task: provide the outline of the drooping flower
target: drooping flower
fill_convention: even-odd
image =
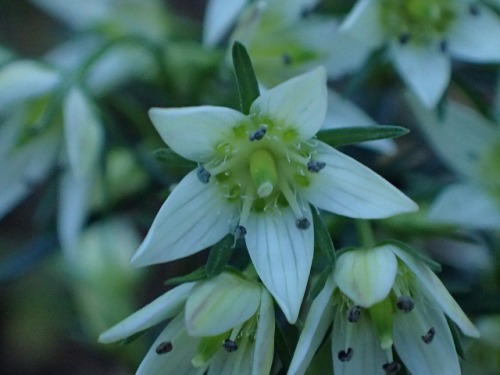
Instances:
[[[312,304],[289,370],[289,374],[303,374],[333,320],[332,343],[332,354],[335,374],[394,374],[401,368],[401,364],[393,360],[393,346],[407,369],[414,375],[460,374],[460,368],[451,330],[444,316],[449,317],[468,336],[477,337],[479,333],[437,277],[423,261],[394,245],[387,244],[372,248],[353,250],[342,254],[338,259],[333,273],[328,280],[324,288]]]
[[[261,285],[230,272],[224,272],[218,276],[208,280],[184,284],[171,290],[102,334],[99,339],[103,344],[122,340],[167,320],[172,319],[159,335],[137,370],[137,374],[196,374],[205,373],[208,369],[208,374],[266,374],[270,372],[274,353],[274,310],[271,296]]]
[[[366,44],[369,49],[378,48],[388,42],[388,52],[399,74],[406,83],[428,107],[433,107],[441,97],[448,84],[450,77],[450,56],[463,61],[491,63],[500,61],[500,19],[493,10],[479,1],[457,0],[409,0],[405,1],[391,0],[359,0],[347,17],[342,27],[346,34]]]
[[[249,116],[228,108],[208,106],[180,108],[152,109],[149,114],[162,139],[177,153],[200,164],[199,168],[191,172],[180,182],[159,211],[144,241],[132,260],[134,265],[140,266],[169,261],[190,255],[212,245],[229,233],[245,238],[250,256],[261,279],[278,303],[290,323],[296,320],[308,278],[313,254],[313,233],[309,203],[332,212],[351,217],[366,218],[379,218],[417,209],[416,204],[385,180],[361,164],[314,138],[324,118],[326,109],[325,69],[319,68],[275,87],[258,97],[251,106]]]

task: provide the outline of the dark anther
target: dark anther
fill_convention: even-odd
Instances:
[[[157,354],[162,355],[160,354],[165,354],[171,352],[173,348],[171,341],[164,341],[166,342],[161,342],[156,348],[155,350]]]
[[[197,176],[200,181],[205,184],[209,182],[211,175],[202,165],[200,165],[197,170]]]
[[[262,126],[255,131],[249,134],[249,137],[248,137],[250,141],[261,140],[265,135],[268,127]]]
[[[292,60],[291,56],[287,53],[284,53],[282,56],[282,61],[285,66],[291,65],[292,64]]]
[[[234,233],[234,237],[237,239],[241,239],[242,238],[246,235],[247,231],[245,227],[241,225],[238,225],[235,229]]]
[[[439,43],[439,47],[441,51],[441,52],[446,53],[448,49],[448,43],[446,39],[444,39]]]
[[[410,297],[406,296],[400,296],[397,301],[397,305],[396,303],[397,308],[405,313],[407,313],[413,310],[414,306],[414,302],[413,301]]]
[[[310,160],[307,164],[307,168],[309,172],[314,172],[314,173],[318,172],[323,169],[326,165],[326,163],[321,161],[314,160]]]
[[[401,366],[398,362],[392,361],[394,362],[387,363],[382,366],[383,370],[388,374],[395,374],[399,372],[401,368]]]
[[[430,344],[435,336],[435,331],[434,327],[431,327],[427,333],[423,336],[421,337],[424,343],[426,344]]]
[[[356,305],[349,310],[347,314],[347,318],[349,322],[354,323],[358,322],[359,319],[361,314],[361,307]]]
[[[474,16],[478,16],[480,13],[480,8],[478,4],[477,3],[473,3],[469,5],[469,13]]]
[[[407,32],[403,32],[399,37],[399,43],[403,45],[407,44],[409,41],[411,37],[411,34]]]
[[[306,218],[296,219],[296,224],[297,228],[305,230],[305,229],[309,228],[311,224],[309,220]]]
[[[347,351],[343,350],[338,353],[338,359],[342,362],[346,362],[351,360],[353,355],[353,351],[352,348],[348,348]]]
[[[228,352],[233,352],[237,350],[238,348],[238,346],[233,340],[229,339],[225,339],[222,344],[223,348]]]

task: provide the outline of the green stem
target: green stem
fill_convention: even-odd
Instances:
[[[369,220],[356,220],[356,225],[358,237],[360,243],[363,247],[367,248],[371,248],[375,247],[376,243],[374,235],[371,224]]]

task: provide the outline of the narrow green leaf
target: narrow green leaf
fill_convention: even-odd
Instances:
[[[317,135],[318,139],[328,144],[333,147],[343,146],[362,142],[382,139],[399,137],[409,133],[408,129],[402,127],[389,125],[383,125],[381,126],[369,126],[347,127],[329,129],[320,131]]]
[[[179,285],[188,282],[193,282],[201,280],[207,278],[207,275],[205,267],[201,267],[186,275],[181,276],[172,278],[169,279],[164,282],[164,285],[170,286],[175,285]]]
[[[454,322],[447,316],[446,315],[446,319],[450,329],[455,347],[458,356],[464,360],[466,360],[465,355],[465,351],[463,347],[462,338],[461,334],[458,328]]]
[[[221,273],[224,269],[232,254],[232,251],[235,240],[233,234],[228,234],[221,240],[217,244],[213,245],[210,251],[209,256],[207,260],[206,267],[206,273],[208,277],[212,277],[216,276]]]
[[[159,161],[163,163],[168,167],[173,169],[174,168],[181,169],[179,168],[186,169],[192,169],[196,168],[196,163],[186,159],[177,154],[172,150],[168,148],[161,148],[154,151],[153,152],[154,157]]]
[[[124,346],[129,344],[133,342],[143,335],[148,331],[149,331],[149,327],[148,329],[143,330],[135,333],[122,340],[119,342],[119,346]]]
[[[382,244],[391,244],[399,248],[407,253],[411,256],[422,261],[427,264],[428,267],[435,272],[441,272],[441,265],[420,252],[413,249],[413,248],[402,242],[397,240],[389,240],[377,245],[378,247]]]
[[[306,299],[308,301],[313,301],[321,291],[324,287],[327,280],[333,271],[333,267],[329,265],[329,266],[325,267],[318,275],[311,280],[311,285],[308,292]]]
[[[241,105],[241,112],[244,114],[249,114],[250,108],[253,102],[260,94],[258,84],[251,61],[246,49],[240,42],[234,42],[232,49],[232,55],[234,68],[239,92]]]
[[[330,234],[327,227],[324,223],[320,216],[315,207],[311,207],[312,214],[313,218],[314,228],[314,250],[321,254],[328,260],[329,266],[334,267],[336,260],[336,256],[335,251]]]

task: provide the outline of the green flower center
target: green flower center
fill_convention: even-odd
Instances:
[[[448,31],[456,16],[457,11],[455,1],[451,0],[381,0],[380,15],[381,23],[385,28],[387,33],[392,36],[396,35],[400,39],[401,43],[405,43],[411,40],[420,43],[427,43],[433,39],[440,38]]]

